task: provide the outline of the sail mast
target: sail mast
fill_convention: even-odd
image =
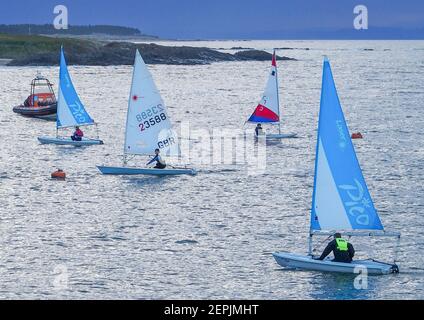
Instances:
[[[318,163],[319,142],[320,136],[320,127],[322,122],[321,121],[322,111],[321,113],[322,104],[320,104],[320,107],[318,121],[318,127],[317,131],[315,156],[314,171],[314,182],[313,186],[312,203],[312,207],[310,217],[310,227],[308,241],[308,254],[312,256],[312,236],[313,226],[312,228],[313,222],[313,207],[315,204],[316,186],[316,182]],[[324,68],[323,66],[322,80],[322,84],[320,101],[324,100],[323,99],[323,87],[325,79],[324,78]],[[325,55],[324,58],[324,64],[328,59]]]
[[[129,113],[131,104],[131,100],[133,93],[134,82],[136,66],[137,62],[137,56],[139,53],[138,49],[136,49],[136,53],[134,61],[133,69],[131,86],[130,91],[129,99],[128,100],[127,115],[125,129],[125,134],[124,132],[125,139],[123,147],[123,166],[126,166],[127,162],[126,152],[127,138],[127,134],[129,118]]]
[[[275,49],[273,50],[272,63],[272,64],[275,68],[275,74],[276,72],[275,78],[276,86],[277,100],[277,104],[278,116],[279,120],[278,125],[279,134],[281,134],[281,125],[280,106],[279,96],[278,79],[278,74],[276,62],[276,58]]]
[[[57,106],[56,111],[56,138],[60,137],[59,136],[60,119],[59,117],[60,113],[60,109],[62,105],[61,98],[61,81],[63,70],[62,71],[63,65],[64,54],[63,45],[61,45],[60,52],[59,71],[59,77],[58,94],[58,98],[56,102]]]

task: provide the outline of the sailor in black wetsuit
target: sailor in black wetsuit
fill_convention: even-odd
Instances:
[[[255,129],[255,133],[257,137],[263,134],[263,132],[264,134],[263,129],[260,123],[258,123]]]
[[[159,149],[155,149],[155,157],[154,157],[145,165],[148,165],[156,161],[156,166],[155,164],[154,168],[159,169],[164,169],[166,167],[166,163],[165,162],[160,155],[160,151]]]
[[[332,250],[335,258],[331,261],[338,262],[348,263],[352,262],[352,258],[354,257],[355,251],[352,244],[348,243],[348,241],[342,238],[340,233],[334,233],[334,240],[328,243],[327,247],[324,250],[322,254],[317,260],[323,260],[329,255]]]

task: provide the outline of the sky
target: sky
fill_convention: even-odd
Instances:
[[[252,0],[94,0],[45,0],[41,1],[29,0],[0,0],[0,24],[41,23],[52,23],[54,18],[53,9],[57,4],[67,5],[70,25],[103,24],[136,27],[146,34],[156,35],[163,38],[194,39],[278,39],[296,37],[311,38],[316,37],[353,34],[354,6],[361,4],[366,5],[368,9],[369,27],[368,34],[384,38],[394,34],[400,30],[408,30],[405,34],[413,34],[417,32],[424,37],[424,0]]]

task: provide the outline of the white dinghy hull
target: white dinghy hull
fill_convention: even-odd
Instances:
[[[197,173],[196,170],[189,168],[167,168],[163,169],[147,168],[123,167],[98,166],[97,167],[102,174],[109,175],[154,175],[158,176],[177,175],[182,175],[186,174],[190,175],[194,175]]]
[[[266,134],[265,136],[266,140],[284,139],[287,138],[294,138],[298,135],[295,133],[289,133],[287,134]]]
[[[50,144],[63,145],[84,146],[95,145],[99,145],[103,144],[103,141],[98,139],[90,139],[84,138],[83,137],[81,141],[75,141],[68,137],[38,137],[39,142],[42,144]]]
[[[339,273],[344,273],[357,274],[363,270],[359,268],[366,268],[368,274],[373,275],[382,275],[394,273],[398,273],[399,271],[397,265],[379,262],[372,260],[355,260],[350,263],[346,263],[334,262],[329,259],[321,260],[315,260],[310,256],[305,256],[282,252],[277,252],[272,254],[277,262],[282,267],[291,269],[315,271]]]

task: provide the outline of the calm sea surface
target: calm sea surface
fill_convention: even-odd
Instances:
[[[0,67],[0,298],[151,299],[181,298],[338,299],[424,299],[424,258],[422,254],[424,243],[424,141],[423,137],[424,65],[424,42],[342,41],[215,41],[211,42],[184,42],[185,45],[206,46],[219,49],[242,47],[270,50],[274,47],[290,47],[294,50],[280,50],[279,54],[299,59],[279,63],[280,96],[284,132],[297,132],[299,137],[268,146],[265,174],[249,175],[243,163],[230,166],[199,164],[199,175],[161,178],[101,176],[95,164],[120,164],[123,145],[124,127],[132,66],[95,67],[77,66],[69,68],[76,88],[88,111],[97,122],[104,145],[82,148],[38,144],[37,136],[55,134],[54,122],[25,118],[12,113],[12,107],[27,97],[31,78],[39,71],[57,85],[58,67]],[[362,132],[365,138],[354,142],[375,205],[387,230],[401,231],[403,235],[399,253],[400,274],[368,278],[368,289],[355,290],[352,276],[281,270],[270,254],[278,250],[306,253],[313,179],[313,171],[323,54],[330,58],[340,98],[350,130]],[[189,121],[192,128],[211,130],[215,128],[240,129],[261,95],[269,69],[269,62],[227,62],[201,66],[179,66],[153,65],[150,69],[166,103],[174,125]],[[389,260],[392,241],[351,239],[360,256]],[[60,166],[69,175],[66,181],[52,181],[49,174]],[[324,247],[320,240],[316,242],[318,252]],[[136,158],[142,165],[146,158]],[[86,135],[95,133],[87,128]]]

